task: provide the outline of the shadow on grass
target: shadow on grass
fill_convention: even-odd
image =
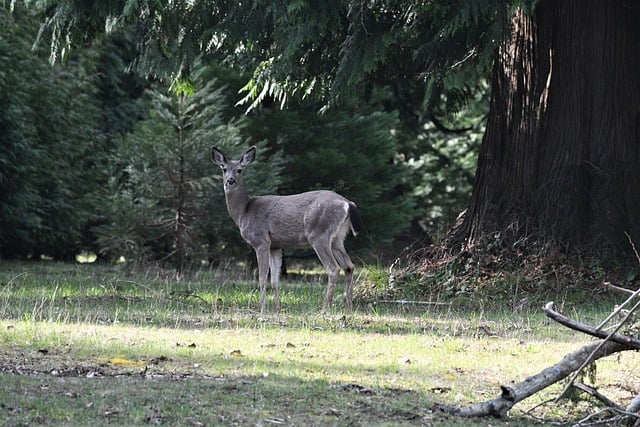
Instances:
[[[372,304],[359,307],[353,315],[344,316],[339,300],[330,314],[319,313],[324,293],[324,278],[283,283],[283,313],[260,316],[257,283],[211,269],[177,281],[169,275],[131,272],[103,266],[75,267],[63,264],[0,263],[0,344],[0,418],[10,420],[8,425],[35,424],[86,425],[126,424],[207,425],[418,425],[431,424],[474,425],[467,421],[430,413],[435,399],[452,399],[446,382],[461,381],[456,387],[472,389],[468,379],[478,371],[494,369],[495,361],[472,368],[451,365],[454,358],[469,359],[476,345],[492,359],[489,347],[507,345],[497,340],[488,343],[484,338],[541,338],[546,322],[540,313],[498,311],[490,304],[464,308]],[[439,350],[444,368],[430,371],[449,379],[430,382],[425,373],[436,360],[432,353]],[[509,353],[524,354],[532,347],[519,343]],[[219,344],[225,334],[235,334],[233,344]],[[308,352],[304,347],[304,340],[319,340]],[[410,359],[416,354],[426,360],[422,365]],[[468,343],[450,337],[471,337]]]
[[[315,426],[338,425],[373,426],[449,425],[484,426],[487,420],[460,419],[432,410],[442,393],[447,393],[446,387],[434,387],[429,390],[365,385],[355,381],[338,381],[321,378],[310,379],[295,376],[269,373],[272,368],[282,372],[282,367],[263,365],[265,373],[254,375],[234,374],[234,365],[239,363],[237,358],[216,361],[218,375],[185,361],[177,366],[171,358],[162,357],[151,360],[143,366],[126,367],[105,363],[81,363],[60,359],[55,355],[38,354],[24,357],[21,363],[10,366],[4,360],[0,365],[0,390],[13,390],[9,393],[1,393],[0,417],[12,425],[135,425],[158,424],[177,426],[210,425],[296,425]],[[300,362],[294,371],[305,370],[322,371],[322,367],[312,362]],[[515,418],[516,425],[536,425],[532,420]],[[241,363],[249,365],[257,362],[245,357]],[[367,369],[362,368],[360,375],[366,375]]]
[[[177,282],[167,274],[131,271],[100,265],[74,267],[67,264],[49,263],[11,263],[1,262],[0,267],[0,319],[35,322],[88,323],[102,325],[114,324],[149,327],[193,329],[276,328],[293,328],[335,330],[352,330],[359,333],[468,335],[498,333],[504,335],[520,334],[534,328],[543,329],[546,321],[539,308],[529,312],[515,312],[478,300],[474,307],[466,298],[457,308],[455,304],[430,306],[411,304],[386,304],[376,303],[357,306],[354,314],[345,317],[343,313],[343,289],[338,287],[333,309],[327,315],[320,311],[324,295],[324,275],[313,274],[309,281],[284,282],[282,286],[282,314],[259,313],[259,289],[254,281],[236,281],[241,275],[215,270],[202,270]]]

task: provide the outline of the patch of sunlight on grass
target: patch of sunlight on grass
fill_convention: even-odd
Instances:
[[[212,269],[200,271],[179,281],[162,271],[131,272],[118,267],[45,263],[0,263],[0,366],[7,375],[0,375],[0,391],[21,387],[23,394],[0,397],[17,409],[12,415],[14,424],[96,424],[144,424],[192,425],[205,424],[267,425],[266,420],[299,425],[412,425],[444,422],[428,409],[437,401],[453,405],[473,403],[497,397],[501,385],[521,381],[558,361],[564,355],[584,345],[588,339],[550,322],[539,309],[517,313],[485,307],[460,309],[452,306],[370,305],[359,307],[350,316],[344,316],[340,291],[335,306],[327,313],[320,312],[325,286],[325,277],[283,281],[282,313],[258,313],[259,295],[257,284],[244,274]],[[621,391],[620,378],[635,378],[640,358],[632,353],[598,363],[598,382]],[[575,314],[596,319],[608,314],[605,308]],[[553,388],[521,406],[526,409],[551,396]],[[626,380],[631,390],[640,388],[637,380]],[[53,401],[67,411],[49,409]],[[29,398],[47,396],[39,405]],[[43,418],[31,417],[35,406]]]
[[[288,329],[271,327],[227,329],[222,330],[150,328],[123,325],[65,324],[44,322],[0,321],[0,341],[6,347],[28,348],[35,354],[47,350],[40,362],[75,359],[88,363],[109,364],[126,368],[132,366],[108,362],[120,358],[135,361],[164,360],[161,365],[150,367],[151,372],[156,369],[162,372],[173,370],[193,372],[194,368],[203,375],[283,376],[313,381],[325,380],[338,383],[354,382],[368,387],[428,390],[433,388],[450,389],[458,401],[468,401],[471,396],[462,392],[488,386],[496,387],[501,380],[521,380],[547,364],[549,360],[547,344],[506,339],[463,337],[441,337],[424,334],[383,334],[349,330]],[[554,342],[554,353],[563,354],[576,348],[576,343]]]

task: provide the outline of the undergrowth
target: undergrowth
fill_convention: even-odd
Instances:
[[[481,302],[492,308],[526,311],[539,307],[551,300],[561,303],[583,304],[592,305],[596,300],[599,304],[609,302],[613,304],[620,299],[611,289],[610,284],[635,290],[638,266],[620,262],[613,257],[564,252],[556,248],[546,248],[542,250],[521,250],[516,247],[509,248],[488,246],[454,253],[441,246],[434,245],[399,258],[388,268],[378,267],[369,269],[357,287],[357,301],[367,304],[383,301],[426,303],[436,304],[447,302],[462,308],[476,306]]]

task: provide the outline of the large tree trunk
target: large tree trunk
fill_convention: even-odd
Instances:
[[[513,18],[511,36],[501,47],[494,67],[492,96],[487,128],[481,148],[472,200],[462,220],[451,234],[452,242],[472,245],[481,241],[481,237],[498,232],[514,238],[533,237],[540,240],[580,246],[591,245],[598,249],[608,246],[622,247],[628,244],[625,232],[640,244],[640,30],[640,5],[633,1],[609,1],[541,0],[532,16],[519,11]]]

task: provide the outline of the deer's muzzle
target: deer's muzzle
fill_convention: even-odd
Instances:
[[[227,186],[234,186],[237,182],[235,178],[231,177],[229,178],[228,178],[226,182]]]

